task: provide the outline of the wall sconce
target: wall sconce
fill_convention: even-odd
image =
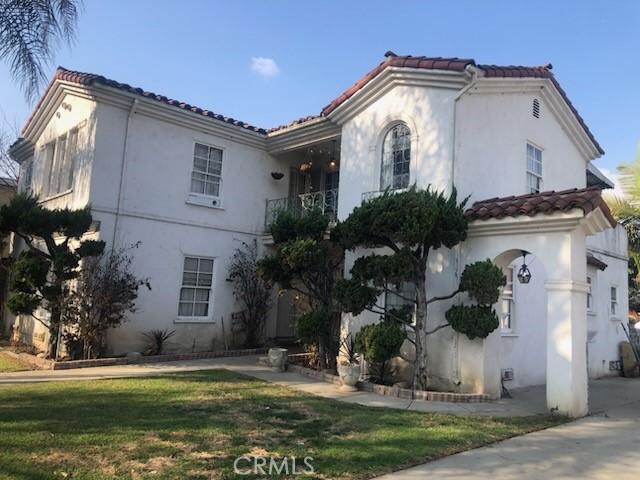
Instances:
[[[526,264],[526,255],[528,254],[524,251],[522,251],[523,257],[523,263],[520,268],[517,274],[518,279],[521,284],[527,284],[530,282],[532,275],[529,269]]]
[[[271,172],[271,177],[275,180],[280,180],[284,177],[284,173],[280,172]]]

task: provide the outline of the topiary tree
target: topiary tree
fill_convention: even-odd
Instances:
[[[89,207],[78,210],[63,209],[49,210],[39,204],[36,197],[18,193],[9,203],[0,208],[0,233],[13,233],[25,243],[26,247],[17,258],[12,267],[12,275],[9,287],[10,295],[7,304],[12,313],[29,315],[44,325],[49,331],[49,342],[48,355],[55,358],[61,321],[61,310],[62,300],[65,294],[65,285],[78,278],[80,271],[79,266],[84,258],[100,255],[104,249],[104,241],[82,240],[83,236],[90,230],[92,219]],[[41,307],[48,311],[49,315],[47,319],[38,317],[34,313]]]
[[[498,300],[500,287],[506,284],[506,279],[499,268],[488,260],[466,265],[458,287],[448,295],[427,297],[427,270],[429,252],[442,247],[451,248],[465,240],[467,233],[467,222],[464,215],[465,200],[458,204],[456,190],[447,196],[429,189],[419,190],[414,186],[408,190],[398,193],[386,192],[381,196],[368,201],[356,208],[346,220],[338,225],[333,233],[345,249],[368,248],[386,248],[389,254],[371,254],[357,258],[351,270],[351,278],[340,280],[336,287],[336,297],[346,311],[357,315],[366,310],[403,323],[412,333],[408,338],[415,346],[415,370],[413,382],[414,388],[427,389],[427,357],[426,346],[427,336],[449,326],[471,338],[485,337],[499,326],[498,318],[491,306]],[[444,322],[430,329],[427,322],[427,307],[434,302],[450,299],[465,291],[477,305],[455,306],[447,312]],[[416,308],[390,310],[376,303],[381,295],[395,295]],[[397,289],[404,281],[415,287],[415,296],[403,296]]]
[[[319,364],[321,369],[335,369],[339,343],[340,309],[334,298],[334,286],[340,276],[344,252],[342,248],[327,235],[329,220],[318,210],[313,210],[300,217],[288,211],[281,211],[271,228],[276,251],[273,255],[264,257],[257,263],[260,274],[268,283],[277,283],[283,288],[295,290],[303,296],[310,310],[298,320],[298,335],[304,343],[317,345],[320,359]]]
[[[379,323],[366,325],[359,330],[355,337],[355,352],[362,354],[369,364],[369,371],[376,381],[380,383],[386,383],[389,372],[389,363],[391,359],[399,355],[401,346],[406,338],[406,334],[400,323],[394,320],[385,320]]]

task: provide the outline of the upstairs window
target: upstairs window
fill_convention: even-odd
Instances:
[[[33,160],[29,160],[31,161],[25,162],[22,166],[22,172],[20,180],[20,189],[25,192],[30,193],[32,189],[33,164]]]
[[[196,257],[185,257],[184,260],[182,284],[180,292],[178,315],[181,317],[207,317],[209,314],[209,305],[213,276],[213,267],[214,263],[213,259]]]
[[[388,187],[393,190],[408,188],[410,181],[411,138],[411,133],[409,128],[403,124],[399,124],[392,127],[386,134],[383,140],[380,189],[385,191]]]
[[[67,133],[63,134],[53,141],[44,146],[44,178],[40,194],[45,198],[53,196],[71,190],[73,186],[76,163],[78,139],[78,129],[74,128]]]
[[[612,316],[618,315],[617,287],[615,286],[611,286],[610,289],[610,312]]]
[[[191,193],[205,195],[211,197],[220,197],[222,174],[222,150],[202,144],[196,142],[195,146],[191,184]]]
[[[527,146],[527,183],[528,193],[540,193],[543,187],[542,172],[542,150],[528,143]]]

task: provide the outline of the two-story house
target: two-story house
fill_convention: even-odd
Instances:
[[[268,130],[97,75],[59,69],[10,152],[21,165],[21,190],[34,192],[47,207],[91,205],[98,237],[115,247],[142,242],[133,259],[137,273],[151,279],[153,291],[140,293],[138,314],[108,336],[114,354],[140,349],[140,333],[155,327],[176,330],[176,343],[184,350],[205,350],[222,344],[222,318],[228,323],[237,309],[226,273],[230,258],[240,241],[258,240],[263,248],[269,248],[268,225],[280,208],[319,209],[341,220],[356,206],[386,189],[399,190],[414,184],[449,191],[455,186],[462,197],[470,196],[468,241],[452,250],[434,252],[429,266],[430,295],[450,292],[467,262],[490,258],[503,268],[509,279],[497,308],[503,325],[485,340],[471,340],[445,329],[432,336],[429,344],[430,380],[434,388],[499,396],[501,379],[508,387],[547,383],[549,406],[574,415],[587,411],[587,372],[593,376],[607,375],[618,359],[618,343],[624,335],[619,323],[627,317],[626,240],[623,229],[615,224],[599,192],[612,184],[591,164],[603,151],[553,75],[550,66],[530,67],[481,65],[470,59],[398,56],[388,51],[386,59],[316,115]],[[290,337],[296,314],[295,299],[286,292],[277,293],[266,330],[271,338]],[[16,329],[28,341],[43,334],[28,318],[19,318]],[[377,317],[363,314],[356,318],[344,315],[344,331],[354,331]],[[448,305],[430,306],[429,319],[438,323]],[[525,261],[532,278],[523,284],[517,274]],[[358,251],[346,257],[347,272]]]

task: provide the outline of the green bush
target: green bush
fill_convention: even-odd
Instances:
[[[500,294],[499,287],[506,286],[506,278],[501,269],[488,259],[484,261],[480,261],[467,265],[462,274],[460,284],[460,290],[468,292],[480,305],[491,305],[497,302]]]
[[[447,320],[454,330],[465,335],[470,339],[481,338],[485,338],[492,332],[499,327],[499,321],[497,315],[490,306],[477,306],[479,305],[469,306],[457,305],[452,307],[444,314]]]
[[[399,322],[391,321],[386,320],[376,324],[372,324],[362,327],[355,337],[355,348],[357,352],[361,354],[370,365],[370,372],[375,381],[382,383],[386,383],[386,379],[390,373],[388,366],[391,359],[400,353],[400,349],[406,337],[405,332]]]

